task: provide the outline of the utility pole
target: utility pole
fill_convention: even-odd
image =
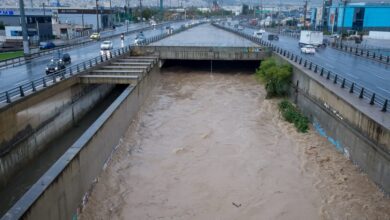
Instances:
[[[45,3],[42,3],[43,10],[43,14],[45,17]]]
[[[95,0],[96,6],[96,13],[97,27],[97,33],[99,33],[99,18],[98,14],[99,14],[98,4],[98,0]]]
[[[278,19],[278,31],[280,35],[281,31],[281,18],[280,13],[281,15],[281,4],[282,6],[281,0],[279,0],[279,4]]]
[[[110,17],[109,18],[111,27],[112,25],[113,27],[113,23],[112,19],[113,21],[112,16],[112,0],[110,0],[109,2],[110,14],[109,12]]]
[[[343,12],[342,21],[340,33],[341,37],[340,38],[340,44],[342,44],[343,36],[344,29],[344,25],[346,10],[346,6],[348,2],[348,0],[343,0]]]
[[[19,0],[20,15],[23,39],[23,47],[24,55],[27,56],[30,54],[29,48],[29,44],[27,31],[26,20],[24,6],[24,0]]]
[[[306,30],[306,20],[307,12],[308,0],[305,0],[304,9],[304,19],[303,23],[304,21],[303,25],[303,29]]]

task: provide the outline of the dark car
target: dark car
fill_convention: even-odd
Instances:
[[[50,49],[55,47],[55,44],[51,42],[41,42],[40,45],[40,49]]]
[[[71,58],[69,54],[67,53],[63,53],[57,52],[59,53],[55,54],[51,60],[52,61],[56,60],[55,59],[59,60],[58,59],[64,63],[66,66],[66,64],[70,64],[71,62]]]
[[[65,64],[61,59],[56,58],[52,59],[46,68],[46,74],[50,74],[53,73],[58,72],[65,69],[66,68]]]
[[[270,41],[275,40],[279,40],[279,39],[278,35],[273,34],[269,34],[268,36],[268,40]]]
[[[141,45],[146,43],[146,38],[143,33],[144,32],[139,32],[141,33],[137,34],[136,39],[135,37],[134,44],[137,45]]]
[[[63,53],[60,59],[61,60],[66,64],[70,64],[71,62],[71,58],[69,54],[68,53],[64,53],[64,55]]]

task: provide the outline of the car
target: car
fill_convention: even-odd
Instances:
[[[240,31],[244,30],[244,27],[240,25],[239,25],[237,29]]]
[[[100,40],[100,33],[95,32],[95,34],[94,32],[91,36],[90,34],[90,39],[93,40]]]
[[[144,36],[143,32],[140,32],[136,37],[134,41],[135,46],[136,45],[140,45],[145,44],[146,40],[145,36]]]
[[[339,39],[340,37],[340,35],[338,34],[333,34],[329,36],[331,37],[329,38]]]
[[[301,48],[301,53],[310,54],[315,54],[316,51],[314,46],[310,45],[306,45]]]
[[[104,41],[101,43],[101,47],[100,45],[101,50],[112,50],[113,48],[113,42],[111,41]]]
[[[150,20],[150,25],[153,27],[157,25],[156,21],[152,20]]]
[[[254,31],[253,36],[258,38],[262,39],[262,37],[265,32],[265,30],[263,29],[261,29],[257,31]]]
[[[278,35],[274,34],[269,34],[268,37],[269,42],[270,41],[275,40],[279,40],[279,39]]]
[[[59,53],[51,59],[51,63],[52,62],[57,59],[64,63],[65,64],[70,64],[71,62],[71,58],[69,54],[67,53]]]
[[[40,47],[39,45],[40,49],[51,49],[55,47],[55,44],[51,42],[40,42]]]
[[[66,68],[65,64],[62,60],[57,58],[53,58],[50,62],[46,67],[46,74],[49,74],[58,72],[65,69]]]

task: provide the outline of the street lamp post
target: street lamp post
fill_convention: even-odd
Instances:
[[[30,54],[29,47],[28,37],[27,30],[26,20],[24,6],[24,0],[19,0],[20,13],[21,23],[23,39],[23,48],[24,54],[25,56]]]
[[[98,4],[98,0],[95,0],[96,6],[96,12],[97,26],[97,33],[99,33],[99,19],[98,12],[99,14]]]
[[[346,6],[348,2],[348,0],[343,0],[343,12],[342,21],[340,35],[341,35],[340,40],[340,44],[342,44],[343,38],[344,27],[344,23],[346,11]]]

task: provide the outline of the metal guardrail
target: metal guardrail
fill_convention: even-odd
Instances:
[[[373,51],[371,51],[375,49],[367,49],[355,47],[346,44],[338,43],[334,43],[328,42],[326,46],[330,46],[335,49],[352,54],[358,56],[370,59],[386,64],[390,64],[390,57],[389,55],[385,55],[381,53]],[[294,38],[299,39],[300,34],[298,33],[289,33],[281,32],[280,34],[284,36],[288,36]]]
[[[42,77],[23,84],[19,86],[5,91],[0,93],[0,103],[10,103],[16,99],[21,98],[47,87],[74,76],[84,71],[101,63],[124,54],[130,51],[134,44],[130,44],[130,45],[111,51],[111,53],[95,57],[91,59],[75,65],[68,67],[53,74]],[[149,44],[162,39],[181,32],[188,29],[199,25],[204,23],[198,23],[200,24],[190,25],[186,28],[181,27],[178,29],[174,30],[171,34],[165,33],[151,37],[146,39],[145,43],[140,45],[140,46]]]
[[[126,53],[130,51],[131,45],[112,51],[108,56],[107,54],[95,57],[91,59],[75,65],[68,67],[53,74],[42,77],[8,90],[0,93],[0,103],[10,103],[19,97],[23,97],[42,89],[55,84],[58,82],[62,81],[80,73],[88,69],[108,60],[116,57]]]
[[[95,43],[96,41],[84,37],[84,39],[80,39],[79,41],[75,41],[68,45],[56,47],[52,49],[49,49],[30,54],[28,57],[23,56],[21,57],[8,59],[6,60],[0,61],[0,68],[7,67],[5,66],[10,66],[14,67],[16,66],[25,64],[25,63],[30,61],[43,55],[51,54],[55,52],[58,52],[63,51],[84,45]],[[142,31],[148,30],[154,28],[150,26],[146,27],[127,31],[123,31],[126,35]],[[118,33],[116,34],[100,38],[102,39],[100,40],[106,40],[114,38],[119,36],[123,33]],[[158,24],[155,26],[158,27],[172,23],[173,22],[166,22]]]
[[[374,60],[385,64],[390,64],[390,56],[388,55],[386,56],[381,53],[373,51],[375,52],[370,51],[372,50],[355,47],[350,46],[343,44],[331,43],[327,45],[330,45],[332,48],[340,50],[344,52],[348,52],[348,53]]]
[[[258,44],[272,48],[273,52],[278,54],[298,64],[306,69],[310,70],[315,73],[336,85],[338,85],[343,89],[363,100],[367,100],[370,105],[374,106],[378,106],[382,112],[386,112],[389,110],[388,103],[389,101],[387,97],[384,97],[365,87],[349,79],[342,76],[338,73],[329,70],[324,67],[304,58],[301,56],[279,47],[269,42],[242,32],[217,24],[212,24],[215,26],[230,32],[237,34]]]

